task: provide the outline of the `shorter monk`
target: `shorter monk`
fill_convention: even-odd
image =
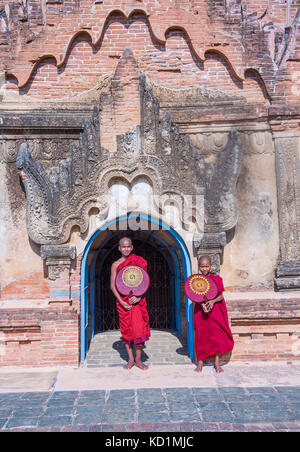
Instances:
[[[125,296],[121,295],[116,288],[115,282],[117,274],[123,267],[130,265],[136,265],[146,270],[147,266],[146,260],[133,254],[133,245],[130,238],[124,237],[119,242],[119,250],[121,253],[121,257],[111,265],[111,289],[116,297],[117,307],[119,318],[121,334],[125,345],[128,356],[128,362],[123,369],[130,370],[134,365],[143,370],[147,370],[148,366],[143,363],[141,358],[143,346],[145,341],[149,340],[150,334],[149,319],[145,297]],[[135,346],[136,358],[134,361],[133,348]]]
[[[199,263],[199,269],[202,274],[208,276],[213,279],[217,286],[218,292],[216,298],[202,303],[195,304],[194,315],[195,343],[195,349],[198,363],[195,372],[201,372],[203,367],[203,360],[210,357],[215,356],[215,361],[214,366],[217,373],[223,372],[220,362],[220,355],[230,352],[233,348],[234,342],[232,334],[230,329],[226,305],[223,295],[224,287],[222,277],[211,274],[211,260],[209,256],[201,256]]]

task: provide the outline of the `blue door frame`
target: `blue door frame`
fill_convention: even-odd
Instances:
[[[137,213],[131,213],[126,216],[118,218],[106,224],[95,232],[88,242],[84,251],[81,263],[81,319],[80,323],[81,329],[80,334],[81,348],[80,359],[84,362],[88,347],[88,334],[89,314],[91,314],[91,338],[94,334],[95,324],[95,318],[94,314],[95,306],[95,298],[93,295],[95,292],[95,268],[89,280],[88,269],[88,257],[92,244],[98,235],[117,222],[129,221],[131,218],[136,217],[153,223],[163,229],[168,231],[175,241],[181,257],[185,281],[191,274],[191,263],[189,253],[183,240],[177,232],[161,221],[146,215]],[[187,341],[188,351],[192,361],[194,358],[193,319],[193,313],[192,302],[185,295],[186,309],[187,333]],[[165,246],[168,247],[173,259],[175,270],[174,280],[175,288],[175,301],[180,303],[180,296],[181,286],[179,261],[174,249],[170,248],[166,241],[156,234],[152,234]],[[175,319],[176,326],[179,334],[181,334],[180,307],[176,306]],[[90,311],[89,313],[88,292],[90,284],[92,294],[91,301]],[[92,267],[94,267],[98,253],[94,254],[92,262]]]

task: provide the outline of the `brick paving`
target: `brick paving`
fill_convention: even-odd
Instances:
[[[165,431],[172,432],[231,431],[300,431],[300,387],[290,386],[278,386],[276,387],[229,387],[207,388],[202,387],[184,388],[149,388],[122,390],[60,391],[7,393],[0,394],[0,431],[89,431],[118,432]]]
[[[151,330],[151,339],[145,343],[142,355],[142,359],[146,364],[149,363],[157,365],[172,364],[187,364],[191,362],[188,353],[186,343],[178,335],[176,331],[172,330],[158,331],[160,330]],[[118,330],[109,332],[99,333],[95,335],[90,344],[89,349],[85,363],[85,367],[104,367],[124,365],[127,361],[126,351]]]

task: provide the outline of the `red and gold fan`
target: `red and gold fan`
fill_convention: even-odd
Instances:
[[[116,277],[116,287],[119,293],[123,295],[140,297],[148,290],[150,283],[150,279],[148,274],[145,270],[138,266],[132,265],[128,265],[119,271]]]
[[[216,284],[213,279],[207,276],[200,274],[194,274],[189,277],[185,282],[185,292],[189,299],[195,302],[199,302],[199,303],[214,299],[217,295],[218,291]]]

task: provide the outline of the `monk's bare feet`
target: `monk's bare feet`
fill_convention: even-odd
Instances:
[[[215,368],[216,373],[220,373],[224,372],[224,371],[220,365],[216,365],[214,366]]]
[[[145,365],[142,361],[137,361],[136,360],[135,365],[142,370],[148,370],[149,368],[149,367]]]
[[[130,370],[135,364],[135,362],[133,361],[129,361],[124,367],[123,365],[123,369],[128,370]]]
[[[197,367],[193,370],[198,373],[202,372],[203,366],[203,362],[201,361],[199,363],[198,361]]]

